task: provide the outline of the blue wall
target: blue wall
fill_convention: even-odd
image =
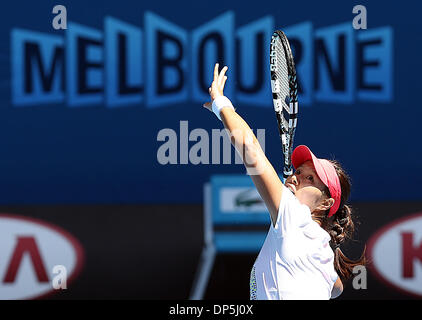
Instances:
[[[214,174],[244,173],[242,165],[161,165],[157,160],[157,149],[164,143],[156,140],[160,129],[171,128],[179,135],[180,121],[189,120],[189,129],[202,128],[209,132],[222,126],[215,117],[200,106],[206,97],[200,83],[209,83],[214,60],[218,60],[230,66],[226,93],[235,103],[238,111],[254,129],[265,129],[265,151],[276,169],[281,170],[282,156],[269,87],[267,55],[269,44],[268,38],[274,28],[285,30],[292,42],[296,56],[302,55],[297,66],[302,87],[299,97],[300,115],[295,144],[308,144],[317,156],[338,159],[351,175],[353,183],[352,199],[362,201],[421,199],[422,159],[418,129],[422,112],[418,98],[422,88],[418,75],[421,71],[420,44],[422,24],[415,4],[388,6],[382,1],[361,2],[368,10],[368,30],[353,30],[352,25],[354,2],[271,1],[263,0],[249,3],[218,1],[210,3],[183,0],[147,2],[85,1],[61,1],[67,8],[68,30],[54,30],[51,26],[53,2],[20,1],[8,4],[0,22],[0,149],[0,204],[71,203],[198,203],[202,201],[202,185]],[[43,89],[38,66],[37,54],[47,70],[57,47],[62,50],[48,90]],[[127,86],[134,88],[131,93],[119,95],[116,67],[123,60]],[[25,56],[32,56],[33,91],[24,91],[28,73],[25,67]],[[256,42],[260,33],[263,41],[261,69],[255,69]],[[264,80],[253,92],[243,89],[257,82],[259,71]],[[88,43],[83,54],[77,54],[81,39]],[[99,63],[100,67],[81,68],[84,63]],[[222,56],[217,58],[217,42],[222,44]],[[219,40],[201,43],[210,34]],[[126,39],[119,46],[119,33]],[[159,34],[169,41],[158,42]],[[124,60],[117,53],[126,52]],[[164,80],[158,81],[161,69]],[[85,84],[86,94],[79,91]],[[28,43],[36,44],[29,51]]]

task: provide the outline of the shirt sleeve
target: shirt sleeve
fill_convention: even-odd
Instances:
[[[292,230],[302,227],[312,221],[311,213],[308,206],[300,203],[299,201],[288,188],[283,185],[283,190],[278,212],[277,219],[275,225],[271,224],[271,227],[278,236],[283,237],[287,233]]]

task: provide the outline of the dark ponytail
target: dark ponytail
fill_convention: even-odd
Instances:
[[[337,212],[334,217],[334,221],[331,229],[329,232],[335,256],[334,263],[335,268],[339,276],[343,282],[350,278],[353,274],[353,267],[360,265],[366,265],[365,255],[365,251],[358,260],[351,260],[344,254],[340,248],[340,244],[352,238],[355,228],[355,223],[352,217],[352,211],[351,207],[347,205],[343,205],[343,207],[339,210]]]
[[[351,260],[344,254],[340,248],[340,245],[346,241],[351,239],[355,230],[356,219],[353,214],[352,208],[348,205],[346,203],[350,195],[351,187],[351,183],[349,177],[338,162],[333,160],[329,160],[335,168],[340,181],[341,189],[341,200],[339,208],[335,214],[332,217],[328,218],[328,211],[323,219],[321,226],[328,232],[331,238],[331,243],[334,253],[334,264],[336,271],[343,283],[349,279],[353,274],[353,268],[359,265],[364,266],[366,263],[365,248],[360,258],[356,260]]]

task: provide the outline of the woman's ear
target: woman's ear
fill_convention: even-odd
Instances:
[[[318,205],[316,209],[318,210],[325,211],[329,210],[334,204],[335,200],[332,198],[329,198],[325,199]]]

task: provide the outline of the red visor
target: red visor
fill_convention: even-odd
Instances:
[[[324,184],[324,185],[328,187],[331,196],[335,201],[329,212],[328,217],[331,217],[338,209],[340,204],[341,196],[341,188],[339,179],[335,169],[332,163],[327,160],[323,159],[319,159],[312,153],[308,147],[304,145],[299,145],[301,146],[296,147],[292,154],[292,163],[295,169],[302,165],[306,161],[310,160],[312,161],[318,176]]]

